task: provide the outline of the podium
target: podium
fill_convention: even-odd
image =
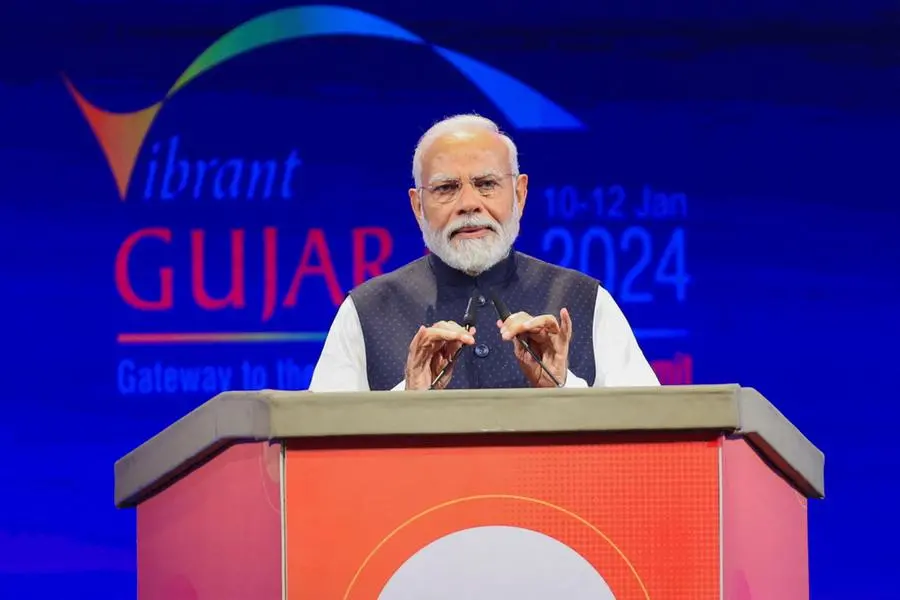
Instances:
[[[209,400],[120,459],[115,466],[116,506],[136,509],[138,600],[543,600],[676,600],[799,600],[808,599],[807,500],[824,497],[824,455],[755,389],[734,385],[637,388],[336,393],[269,391],[223,393]]]

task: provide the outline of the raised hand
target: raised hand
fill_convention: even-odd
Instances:
[[[474,336],[475,328],[468,331],[454,321],[441,321],[429,327],[421,326],[410,343],[405,373],[406,390],[428,390],[434,379],[458,349],[465,345],[475,344]],[[455,365],[451,365],[437,384],[434,389],[444,389],[451,380],[453,370]]]
[[[531,348],[561,384],[565,384],[568,366],[568,352],[572,334],[572,321],[567,309],[562,308],[559,320],[552,315],[547,314],[534,317],[524,312],[513,313],[504,321],[497,320],[497,324],[502,338],[512,343],[520,368],[532,387],[557,387],[553,381],[522,345],[514,339],[518,336],[524,336],[529,342]]]

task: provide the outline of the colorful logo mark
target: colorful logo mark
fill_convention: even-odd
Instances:
[[[382,38],[428,46],[458,70],[496,105],[513,126],[519,129],[580,129],[584,126],[578,119],[544,96],[515,78],[488,65],[462,54],[430,44],[418,36],[395,24],[359,10],[336,6],[301,6],[276,10],[247,21],[221,36],[192,62],[159,102],[143,109],[127,113],[115,113],[102,109],[88,101],[66,77],[65,82],[102,147],[115,180],[122,201],[126,197],[134,165],[149,129],[164,103],[198,76],[237,56],[264,46],[303,37],[344,35]]]

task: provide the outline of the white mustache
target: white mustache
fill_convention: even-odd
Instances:
[[[449,224],[446,229],[446,236],[448,240],[459,231],[464,228],[481,227],[489,229],[497,233],[500,226],[496,221],[487,217],[481,217],[472,215],[468,215]]]

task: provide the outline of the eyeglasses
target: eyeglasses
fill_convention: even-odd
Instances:
[[[425,191],[426,199],[439,204],[446,204],[451,203],[458,199],[461,194],[464,184],[459,178],[441,179],[441,180],[428,186],[424,186],[418,189]],[[490,198],[500,195],[506,188],[506,180],[511,177],[516,177],[515,173],[507,173],[502,175],[482,175],[469,178],[468,182],[476,192],[483,197]]]

